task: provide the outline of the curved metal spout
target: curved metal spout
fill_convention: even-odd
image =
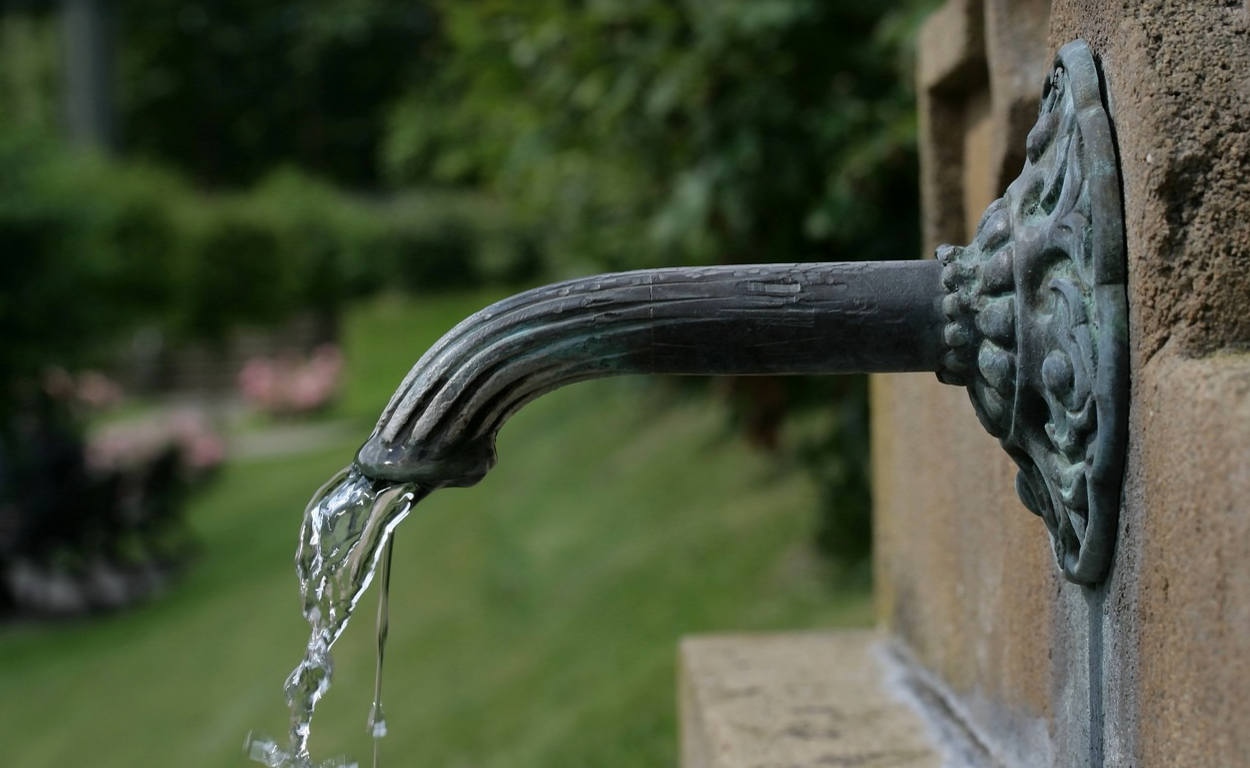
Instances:
[[[865,372],[935,371],[942,382],[966,387],[979,420],[1019,466],[1016,489],[1025,506],[1045,520],[1059,566],[1070,581],[1092,585],[1107,576],[1115,541],[1127,432],[1128,361],[1123,218],[1116,153],[1097,66],[1085,42],[1077,40],[1061,48],[1044,83],[1038,121],[1027,138],[1025,168],[1000,199],[988,206],[971,244],[939,247],[936,261],[840,263],[654,270],[589,277],[519,294],[470,317],[437,343],[409,373],[356,458],[361,471],[374,478],[439,486],[474,484],[493,466],[495,434],[510,415],[526,403],[564,384],[619,374],[820,374]]]
[[[942,264],[930,261],[803,264],[659,269],[587,277],[527,291],[488,307],[458,324],[419,360],[391,399],[373,434],[356,456],[362,471],[376,478],[438,486],[472,485],[495,464],[495,435],[507,419],[526,403],[565,384],[623,374],[814,374],[939,370],[943,353]]]

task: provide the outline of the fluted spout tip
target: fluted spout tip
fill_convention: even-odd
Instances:
[[[380,430],[376,430],[357,452],[355,463],[364,474],[375,479],[417,484],[430,489],[446,487],[468,487],[476,484],[493,468],[497,460],[494,435],[483,435],[475,439],[431,444],[402,441],[394,443],[386,442]]]

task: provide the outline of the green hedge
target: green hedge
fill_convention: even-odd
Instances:
[[[178,336],[213,337],[236,325],[274,322],[306,308],[334,311],[348,298],[382,290],[418,292],[529,278],[538,265],[535,243],[499,203],[473,194],[420,189],[381,200],[350,195],[297,172],[282,172],[246,192],[213,195],[197,191],[176,175],[151,167],[68,153],[50,142],[26,137],[0,136],[0,339],[0,368],[8,377],[93,354],[110,337],[138,323],[158,323]]]

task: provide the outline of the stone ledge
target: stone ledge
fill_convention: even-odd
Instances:
[[[833,766],[935,768],[950,764],[928,716],[922,716],[914,706],[918,701],[905,677],[903,662],[886,657],[880,633],[870,630],[687,637],[680,649],[681,768],[797,768]]]

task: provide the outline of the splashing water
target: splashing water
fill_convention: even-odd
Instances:
[[[286,681],[285,692],[291,715],[289,745],[285,750],[272,739],[249,737],[247,748],[251,758],[271,768],[348,768],[355,765],[340,759],[314,764],[308,746],[312,715],[317,703],[330,686],[332,668],[331,647],[343,632],[360,598],[369,585],[382,560],[384,584],[389,578],[389,559],[393,529],[430,490],[414,484],[400,484],[368,478],[353,466],[340,471],[314,495],[305,511],[296,558],[304,614],[312,630],[304,657]],[[375,766],[377,753],[375,740],[386,733],[380,705],[380,666],[386,631],[386,596],[384,591],[379,604],[378,676],[370,725],[375,741]]]

